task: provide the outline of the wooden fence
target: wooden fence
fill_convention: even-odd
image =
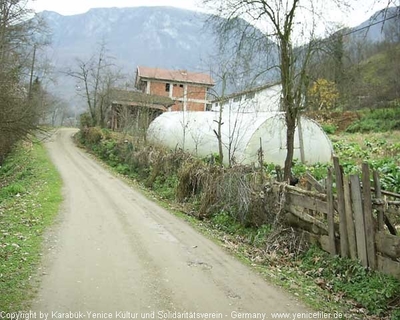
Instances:
[[[390,220],[390,215],[394,216],[398,222],[400,218],[400,194],[390,192],[382,190],[378,173],[373,170],[372,179],[368,163],[363,163],[361,177],[357,175],[344,176],[342,168],[339,164],[339,159],[335,157],[333,168],[329,169],[325,187],[308,174],[306,176],[306,188],[304,189],[276,183],[274,187],[285,207],[286,219],[290,224],[305,231],[311,241],[319,243],[323,249],[331,254],[358,260],[365,266],[400,278],[400,238],[395,227]]]

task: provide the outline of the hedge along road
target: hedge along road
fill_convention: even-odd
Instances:
[[[305,307],[277,287],[270,285],[246,266],[226,253],[218,246],[194,230],[186,223],[151,201],[109,173],[74,145],[72,139],[75,129],[60,129],[47,144],[50,154],[64,181],[64,201],[63,208],[48,245],[49,249],[45,256],[43,277],[38,294],[33,303],[32,311],[48,315],[48,319],[72,317],[86,319],[95,318],[93,312],[104,318],[118,319],[151,317],[157,319],[171,319],[179,315],[187,319],[191,316],[182,312],[208,313],[205,315],[195,315],[204,320],[208,315],[229,319],[242,317],[261,318],[271,318],[271,312],[308,312]]]

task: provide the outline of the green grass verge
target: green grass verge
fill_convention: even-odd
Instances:
[[[51,225],[59,209],[62,198],[61,190],[62,182],[58,172],[51,162],[43,145],[39,143],[30,144],[26,143],[18,146],[0,168],[0,307],[1,311],[11,312],[26,310],[28,302],[31,297],[33,283],[31,279],[35,274],[40,261],[43,235],[47,226]]]

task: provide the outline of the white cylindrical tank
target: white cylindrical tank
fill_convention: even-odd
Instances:
[[[221,133],[224,153],[224,162],[228,164],[229,158],[233,158],[236,163],[249,164],[258,163],[258,152],[261,140],[265,163],[273,163],[283,166],[286,156],[286,127],[284,113],[275,112],[273,113],[224,113],[222,117]],[[159,143],[172,149],[181,148],[201,158],[212,154],[218,154],[218,141],[217,137],[219,112],[166,112],[155,119],[150,125],[148,132],[148,140],[154,143]],[[294,157],[306,163],[311,164],[319,162],[324,163],[331,161],[333,150],[331,142],[320,126],[316,122],[302,116],[300,123],[296,129]]]

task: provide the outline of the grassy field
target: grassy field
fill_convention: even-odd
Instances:
[[[40,261],[43,236],[44,231],[53,221],[58,211],[62,200],[61,189],[62,184],[60,176],[51,162],[43,145],[39,143],[21,143],[7,159],[5,163],[0,167],[0,304],[0,311],[12,312],[26,310],[28,301],[31,295],[32,282],[31,278],[35,274]]]
[[[400,193],[400,131],[381,132],[383,133],[348,133],[344,132],[336,135],[329,135],[332,141],[335,155],[339,157],[340,162],[346,175],[360,173],[361,171],[361,163],[366,162],[369,164],[371,169],[377,170],[381,178],[382,189],[389,191]],[[324,164],[304,165],[297,161],[293,169],[294,174],[301,178],[307,170],[318,180],[324,180],[327,176],[327,168],[332,164]],[[274,173],[275,165],[268,164],[267,169],[270,173]]]

